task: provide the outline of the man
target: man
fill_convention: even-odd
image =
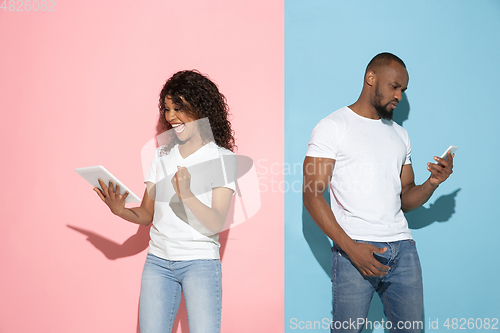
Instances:
[[[322,231],[333,240],[332,278],[333,292],[333,318],[331,324],[332,332],[361,332],[364,326],[373,292],[377,292],[382,300],[387,321],[383,326],[394,332],[419,332],[423,327],[423,294],[421,268],[416,248],[403,211],[415,209],[427,201],[438,186],[452,174],[453,156],[448,152],[446,160],[434,156],[436,163],[428,163],[429,178],[421,185],[415,185],[410,156],[411,152],[409,137],[405,129],[392,121],[392,114],[408,85],[409,77],[403,60],[390,53],[380,53],[372,59],[366,69],[362,92],[355,103],[334,112],[320,121],[313,131],[304,163],[304,175],[303,198],[305,207]],[[330,186],[331,208],[322,194]]]

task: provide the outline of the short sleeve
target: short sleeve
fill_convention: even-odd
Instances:
[[[156,183],[157,168],[159,155],[159,151],[158,148],[155,152],[151,165],[147,174],[145,178],[144,183],[149,183],[147,182]]]
[[[233,153],[229,151],[220,151],[218,159],[212,160],[210,165],[211,171],[211,184],[212,188],[221,187],[225,187],[235,191],[236,187],[237,167],[238,167],[237,156]]]
[[[406,138],[405,142],[406,148],[406,156],[405,160],[404,165],[413,163],[411,161],[411,145],[409,137],[407,133],[406,134]]]
[[[319,122],[313,130],[306,155],[310,157],[337,159],[338,147],[338,132],[336,124],[332,120],[325,118]]]

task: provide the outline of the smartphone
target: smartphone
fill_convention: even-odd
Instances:
[[[453,146],[453,145],[449,147],[440,157],[443,159],[447,160],[447,153],[449,150],[452,156],[456,151],[458,148],[458,146]]]

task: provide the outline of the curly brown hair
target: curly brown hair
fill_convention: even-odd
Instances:
[[[159,120],[165,131],[172,129],[171,125],[165,118],[165,99],[167,96],[186,114],[196,120],[203,118],[208,118],[210,127],[200,128],[200,132],[203,140],[208,141],[212,133],[215,143],[219,146],[232,151],[236,148],[234,136],[234,132],[228,119],[230,115],[225,96],[219,92],[218,86],[207,77],[196,70],[185,70],[176,73],[166,81],[160,93],[159,100]],[[170,134],[165,148],[165,152],[169,152],[179,141],[173,131],[169,131]]]

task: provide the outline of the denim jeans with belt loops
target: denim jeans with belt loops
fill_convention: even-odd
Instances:
[[[368,277],[361,274],[343,250],[335,244],[333,245],[332,274],[333,306],[333,316],[331,324],[331,332],[361,332],[363,328],[372,329],[387,329],[391,332],[420,332],[423,328],[423,288],[421,267],[414,240],[403,240],[392,242],[365,242],[380,248],[388,247],[385,252],[375,254],[375,258],[383,264],[391,268],[386,275],[379,277]],[[375,291],[379,294],[387,321],[383,322],[379,318],[377,323],[368,321],[367,317],[370,303]]]
[[[205,259],[182,261],[172,261],[160,258],[149,253],[147,257],[142,276],[139,315],[141,333],[167,333],[172,331],[172,327],[180,304],[182,293],[184,293],[190,333],[220,333],[222,289],[220,260]]]

